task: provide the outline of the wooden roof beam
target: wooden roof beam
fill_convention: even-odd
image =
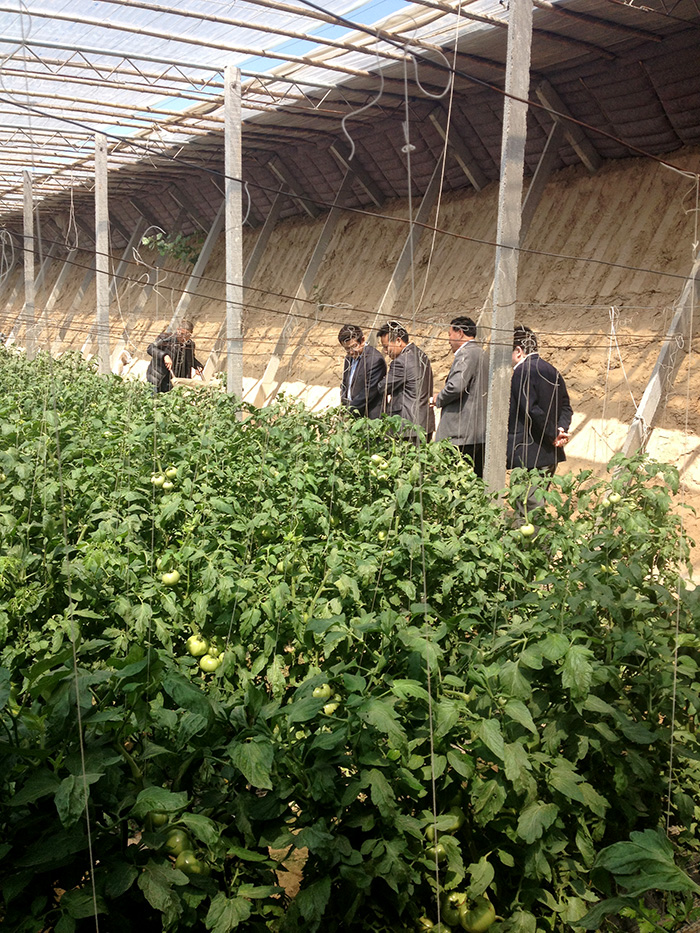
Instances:
[[[548,108],[553,119],[557,122],[563,122],[565,136],[569,144],[573,147],[577,154],[588,170],[593,174],[602,166],[603,160],[580,125],[575,120],[557,92],[547,80],[542,80],[536,88],[536,94],[543,105]]]
[[[320,209],[305,193],[294,176],[278,156],[274,156],[266,165],[266,166],[276,177],[280,183],[286,186],[289,191],[290,195],[295,201],[312,219],[316,219],[321,213]]]
[[[444,141],[448,142],[451,152],[474,188],[479,192],[487,185],[489,180],[477,162],[468,146],[453,125],[448,127],[446,112],[442,106],[437,106],[429,115],[431,122]]]

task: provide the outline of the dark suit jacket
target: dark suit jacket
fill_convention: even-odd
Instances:
[[[397,415],[412,426],[418,425],[430,435],[435,429],[435,416],[428,402],[433,393],[433,375],[430,361],[425,353],[411,341],[390,364],[383,386],[385,400],[384,411],[387,415]],[[417,432],[410,427],[403,436],[411,438],[417,436]]]
[[[387,367],[383,356],[374,346],[366,345],[358,360],[357,365],[350,385],[350,373],[353,360],[347,355],[345,359],[341,387],[341,404],[355,410],[360,414],[369,418],[379,418],[382,409],[383,397],[380,385],[386,374]]]
[[[569,430],[573,413],[564,379],[554,366],[541,359],[537,352],[529,355],[515,367],[512,377],[508,433],[508,468],[522,466],[530,469],[555,466],[566,458],[563,448],[554,446],[559,427]]]
[[[202,368],[202,364],[195,357],[195,344],[191,339],[181,345],[175,334],[162,333],[147,348],[147,352],[152,358],[147,370],[146,377],[148,382],[155,386],[158,392],[169,391],[172,387],[172,376],[180,378],[190,378],[193,368]],[[164,360],[165,355],[169,355],[173,363],[172,375],[165,365]]]

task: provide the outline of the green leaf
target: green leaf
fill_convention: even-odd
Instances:
[[[558,791],[570,799],[579,802],[584,803],[584,796],[582,790],[578,785],[582,782],[583,778],[569,767],[561,766],[557,766],[551,770],[548,776],[548,782],[552,788]]]
[[[173,885],[188,884],[188,877],[183,873],[175,870],[168,864],[167,868],[163,865],[151,859],[143,869],[138,878],[138,886],[142,891],[149,904],[155,909],[174,919],[180,914],[182,909],[178,895],[173,889]]]
[[[71,826],[85,815],[86,799],[90,792],[86,790],[90,785],[96,782],[102,777],[102,773],[87,773],[82,776],[68,775],[61,783],[55,795],[54,801],[62,824],[66,827]]]
[[[233,764],[241,771],[248,782],[254,787],[268,790],[272,790],[271,771],[274,759],[274,750],[272,744],[263,737],[258,737],[243,743],[230,743],[229,750]]]
[[[526,911],[518,910],[513,913],[509,919],[507,929],[509,933],[536,933],[537,929],[537,922],[535,916],[531,913]]]
[[[158,786],[152,786],[144,789],[139,794],[130,815],[135,819],[142,820],[152,811],[162,812],[171,814],[177,811],[186,809],[189,798],[185,791],[175,793]]]
[[[494,779],[486,781],[473,781],[471,797],[476,822],[480,825],[486,825],[501,811],[506,799],[505,789]]]
[[[618,883],[627,890],[628,895],[637,897],[651,890],[686,892],[700,894],[700,886],[693,881],[687,873],[675,865],[673,847],[666,837],[659,831],[648,829],[642,832],[631,832],[629,841],[618,842],[602,850],[596,859],[595,866],[610,871],[615,877]]]
[[[505,714],[518,723],[534,735],[538,733],[533,720],[529,711],[525,705],[521,700],[508,700],[504,709]]]
[[[405,733],[397,720],[396,714],[391,703],[387,701],[369,698],[358,707],[357,712],[360,719],[376,728],[380,732],[387,735],[394,746],[398,748],[405,748],[407,740]]]
[[[395,796],[394,792],[385,776],[378,769],[373,769],[368,772],[368,776],[371,790],[371,797],[372,801],[382,815],[386,818],[390,817],[395,811]]]
[[[309,923],[318,923],[322,918],[329,900],[331,888],[331,878],[328,876],[302,888],[296,896],[294,902],[303,918]]]
[[[211,847],[219,840],[220,832],[213,820],[203,815],[194,813],[184,812],[179,816],[179,821],[184,824],[191,833],[195,837],[207,846]]]
[[[55,773],[43,770],[30,773],[24,786],[13,795],[7,802],[10,806],[20,806],[28,803],[32,803],[44,796],[55,794],[62,782]]]
[[[565,654],[569,646],[569,639],[564,635],[560,633],[553,633],[546,636],[540,644],[540,649],[543,657],[552,662],[560,660]]]
[[[291,724],[298,722],[306,722],[317,717],[321,708],[325,704],[323,700],[308,697],[301,699],[292,701],[286,708],[286,712],[288,723]]]
[[[470,778],[474,774],[475,768],[474,760],[467,754],[463,752],[459,752],[451,748],[447,754],[447,760],[451,767],[461,776],[465,778]]]
[[[104,889],[105,895],[109,898],[118,898],[128,890],[138,876],[139,872],[134,864],[126,862],[110,862],[105,871],[106,877]]]
[[[474,731],[476,735],[497,758],[503,761],[505,753],[504,742],[501,732],[500,724],[497,720],[492,719],[480,721]]]
[[[532,844],[543,835],[544,831],[550,827],[556,820],[559,812],[558,807],[553,803],[546,804],[536,800],[522,811],[518,820],[517,829],[518,834],[527,844]]]
[[[263,899],[283,893],[284,889],[280,887],[272,885],[262,885],[242,884],[238,890],[238,896],[250,899]]]
[[[467,874],[470,878],[468,894],[472,898],[477,897],[485,892],[493,881],[495,874],[493,866],[489,862],[487,856],[482,856],[479,862],[470,864],[467,868]]]
[[[592,666],[589,660],[592,656],[592,651],[580,645],[572,645],[567,652],[562,669],[562,686],[569,691],[573,699],[580,699],[586,697],[590,689],[592,678]]]
[[[513,783],[519,781],[527,771],[531,770],[532,766],[527,752],[520,742],[510,743],[504,745],[504,761],[506,778]]]
[[[216,933],[228,933],[236,928],[250,917],[251,907],[249,901],[242,897],[229,898],[222,892],[218,892],[213,898],[205,920],[206,929]]]
[[[64,893],[60,900],[61,909],[66,911],[72,919],[81,919],[95,916],[98,914],[107,912],[106,906],[102,898],[98,896],[94,900],[91,892],[87,890],[71,890]]]

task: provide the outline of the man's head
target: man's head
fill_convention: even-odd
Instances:
[[[451,321],[448,334],[448,341],[453,352],[456,352],[466,341],[476,338],[476,324],[469,316],[459,316]]]
[[[514,365],[531,353],[537,352],[538,348],[538,343],[536,335],[529,327],[522,325],[516,325],[514,330],[512,360]]]
[[[357,359],[362,353],[365,347],[365,340],[362,329],[358,325],[346,324],[341,329],[338,335],[339,342],[345,350],[347,355],[352,359]]]
[[[399,356],[399,355],[409,342],[409,336],[407,331],[403,325],[397,321],[389,321],[381,326],[377,332],[377,337],[381,344],[383,352],[392,360]]]
[[[194,326],[192,321],[187,319],[181,321],[176,331],[176,336],[179,343],[184,344],[192,338]]]

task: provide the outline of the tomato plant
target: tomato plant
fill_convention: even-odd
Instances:
[[[99,378],[76,358],[28,361],[0,348],[4,390],[0,403],[0,469],[5,476],[0,513],[0,920],[9,930],[79,932],[100,917],[106,929],[152,931],[396,931],[437,928],[444,897],[463,892],[473,930],[492,916],[486,899],[499,907],[493,931],[567,930],[598,899],[596,855],[662,822],[670,811],[682,845],[692,845],[698,820],[697,676],[700,598],[680,576],[688,549],[673,502],[678,472],[643,457],[611,464],[612,480],[569,474],[554,476],[527,547],[508,515],[448,444],[415,447],[396,438],[396,425],[350,419],[342,410],[316,417],[288,402],[257,412],[208,390],[153,398],[146,386]],[[513,471],[510,496],[520,502],[533,478]],[[166,848],[172,831],[187,835],[178,853]],[[178,480],[165,496],[150,477]],[[621,500],[602,509],[611,488]],[[673,783],[667,784],[673,745]]]

